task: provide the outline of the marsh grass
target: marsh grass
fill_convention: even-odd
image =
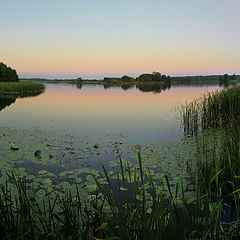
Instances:
[[[198,136],[198,152],[197,173],[196,173],[198,185],[198,190],[203,194],[208,194],[208,195],[212,201],[218,200],[232,206],[233,208],[239,206],[240,195],[239,194],[238,189],[240,189],[240,165],[239,161],[240,157],[240,128],[236,126],[234,127],[229,127],[222,130],[206,132]]]
[[[234,196],[230,193],[238,193],[237,191],[240,187],[240,162],[240,94],[240,87],[233,87],[205,95],[201,98],[187,104],[182,107],[182,115],[184,130],[185,133],[192,136],[197,135],[198,157],[197,170],[196,175],[198,179],[198,188],[202,194],[208,194],[212,199],[216,199],[220,198],[225,201],[230,199],[236,199],[240,196]]]
[[[234,125],[239,124],[240,120],[240,87],[232,87],[234,88],[226,89],[207,94],[200,98],[190,103],[186,104],[181,107],[181,112],[184,129],[184,132],[192,136],[197,135],[201,131],[205,129],[214,128],[222,128],[230,125]]]
[[[43,84],[29,81],[25,81],[27,82],[0,82],[0,93],[3,94],[23,94],[40,92],[44,91],[45,87]]]

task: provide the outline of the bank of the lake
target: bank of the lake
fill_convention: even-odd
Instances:
[[[0,94],[20,94],[35,93],[44,91],[45,87],[43,84],[31,81],[21,81],[19,82],[0,82]]]

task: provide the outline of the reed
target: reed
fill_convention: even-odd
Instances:
[[[185,104],[181,108],[181,112],[184,129],[185,133],[192,136],[197,135],[201,131],[205,129],[214,128],[222,128],[226,126],[239,124],[240,120],[240,87],[232,87],[234,88],[226,89],[207,94],[200,98],[190,103]]]
[[[29,81],[25,81],[27,82],[0,82],[0,93],[3,94],[20,94],[33,93],[40,92],[44,91],[45,87],[43,84]]]

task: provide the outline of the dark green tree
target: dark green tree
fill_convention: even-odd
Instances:
[[[121,77],[121,81],[126,82],[130,82],[134,81],[134,78],[130,77],[126,75],[125,75]]]
[[[78,82],[82,82],[84,80],[80,77],[79,77],[75,80]]]
[[[156,82],[171,83],[171,77],[169,76],[163,75],[159,72],[154,72],[151,74],[144,74],[140,75],[137,79],[138,82]]]
[[[5,64],[1,62],[0,63],[0,82],[18,82],[19,80],[16,70],[13,69],[9,67]]]
[[[235,84],[237,82],[237,78],[235,74],[231,75],[225,74],[224,75],[219,77],[219,85],[224,87],[228,87],[230,83],[231,84]]]

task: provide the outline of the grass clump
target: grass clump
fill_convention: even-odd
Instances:
[[[0,93],[3,94],[23,94],[40,92],[44,91],[45,87],[43,84],[29,81],[25,81],[27,82],[0,82]]]
[[[239,203],[236,204],[236,200],[238,201],[240,200],[240,196],[237,189],[240,189],[240,166],[239,162],[240,158],[240,127],[234,126],[236,127],[231,126],[220,131],[219,130],[215,131],[205,132],[198,136],[198,152],[197,175],[198,188],[201,194],[208,194],[211,200],[217,200],[222,201],[233,207],[239,205]]]
[[[201,131],[205,129],[212,128],[222,128],[231,124],[235,125],[240,123],[240,87],[234,87],[229,89],[225,89],[204,95],[203,97],[185,105],[181,108],[182,112],[182,116],[184,129],[184,132],[190,135],[197,135]]]

